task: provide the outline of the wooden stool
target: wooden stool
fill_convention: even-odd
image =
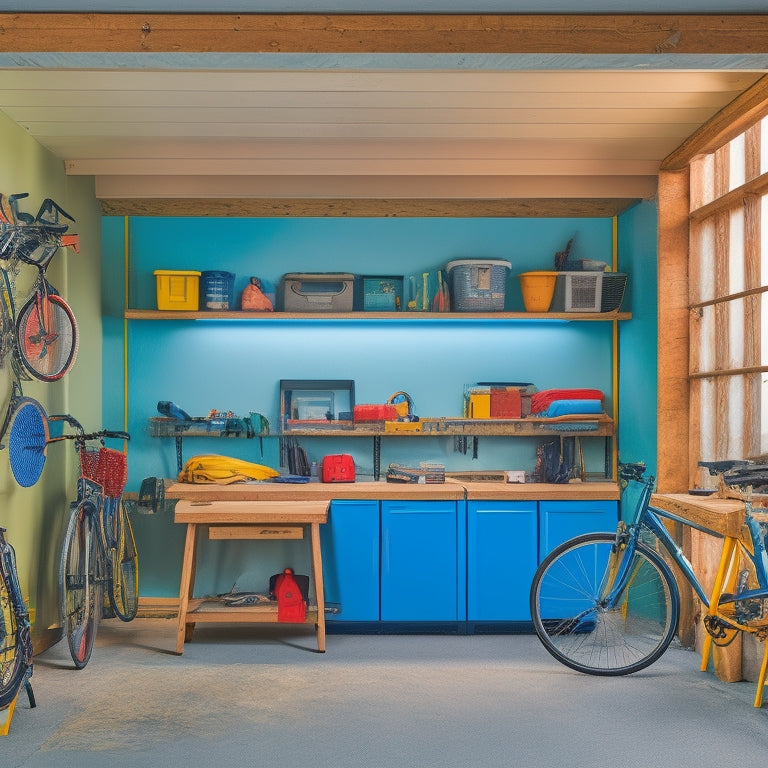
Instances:
[[[187,530],[181,576],[176,645],[176,654],[182,654],[185,641],[191,640],[196,623],[272,623],[278,621],[277,604],[232,607],[215,600],[194,599],[193,594],[196,563],[198,525],[208,526],[210,539],[229,540],[290,539],[303,538],[304,527],[309,527],[316,603],[316,609],[308,608],[305,623],[316,623],[318,651],[325,652],[325,628],[324,593],[319,525],[327,521],[329,501],[217,501],[205,502],[181,500],[176,503],[174,521],[187,524]]]

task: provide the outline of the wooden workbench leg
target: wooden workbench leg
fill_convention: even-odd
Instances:
[[[311,523],[311,539],[312,557],[314,581],[318,615],[317,620],[317,639],[319,652],[325,652],[326,648],[325,627],[324,590],[319,523]]]
[[[180,584],[179,607],[176,640],[176,653],[180,655],[183,653],[187,620],[187,610],[194,586],[196,533],[197,525],[193,523],[188,523],[184,550]]]

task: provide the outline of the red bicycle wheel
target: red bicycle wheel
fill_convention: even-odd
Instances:
[[[77,326],[74,316],[69,306],[59,295],[37,290],[22,308],[18,315],[16,325],[16,341],[21,360],[25,368],[37,379],[48,382],[56,381],[69,371],[76,359],[79,341]]]

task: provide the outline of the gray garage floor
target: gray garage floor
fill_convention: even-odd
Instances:
[[[753,708],[754,683],[726,683],[698,670],[697,654],[673,647],[653,667],[627,678],[596,678],[572,672],[551,660],[534,636],[329,636],[326,654],[314,653],[314,634],[279,626],[200,627],[182,656],[173,655],[175,624],[169,619],[140,619],[126,625],[114,620],[103,622],[90,664],[82,672],[73,670],[65,644],[60,643],[37,658],[33,680],[38,706],[32,711],[22,696],[7,737],[0,737],[0,764],[5,768],[145,768],[185,766],[192,768],[264,767],[269,768],[498,768],[545,766],[625,768],[672,765],[706,768],[765,760],[768,753],[768,706]]]

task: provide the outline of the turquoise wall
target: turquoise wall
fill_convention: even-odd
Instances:
[[[137,490],[142,477],[176,475],[174,441],[149,437],[148,424],[159,400],[173,400],[192,415],[206,415],[211,409],[231,410],[240,415],[257,410],[278,424],[279,379],[354,379],[357,403],[381,403],[399,389],[412,395],[418,416],[460,416],[464,386],[487,380],[530,381],[540,389],[576,387],[600,388],[609,396],[606,406],[611,411],[611,323],[413,319],[385,320],[313,320],[229,321],[123,321],[126,221],[107,217],[103,222],[104,260],[104,421],[122,426],[127,396],[127,427],[132,434],[128,490]],[[612,262],[612,219],[203,219],[133,218],[127,223],[129,303],[132,308],[155,308],[155,269],[221,269],[236,273],[235,293],[237,297],[251,274],[275,285],[285,272],[341,271],[363,274],[408,274],[437,269],[455,258],[507,259],[513,263],[507,286],[507,309],[523,310],[518,272],[553,268],[554,254],[574,238],[572,255]],[[533,469],[537,439],[481,438],[478,458],[455,452],[452,439],[412,438],[383,439],[381,462],[439,461],[449,469]],[[166,516],[136,516],[136,531],[142,559],[142,595],[176,596],[183,532]],[[279,467],[278,440],[185,440],[184,458],[200,453],[224,453]],[[301,439],[311,461],[341,451],[352,453],[361,476],[372,472],[372,440],[358,437],[342,441]],[[198,576],[203,591],[227,591],[246,561],[231,555],[205,567]],[[600,471],[604,468],[603,440],[585,440],[589,470]],[[127,339],[127,394],[124,390],[123,336]],[[625,253],[626,264],[634,265],[634,254]],[[648,225],[631,217],[627,226]]]
[[[621,324],[619,367],[620,372],[619,387],[620,405],[619,428],[620,459],[625,462],[645,462],[651,474],[657,474],[657,400],[656,396],[657,380],[658,291],[657,276],[657,211],[655,203],[646,202],[632,208],[619,218],[618,235],[618,266],[631,275],[622,309],[632,312],[632,321]]]

